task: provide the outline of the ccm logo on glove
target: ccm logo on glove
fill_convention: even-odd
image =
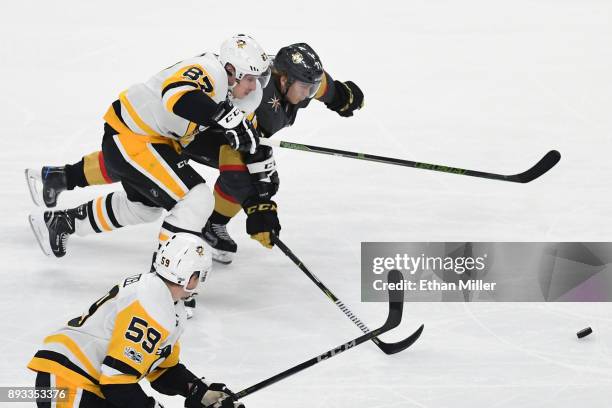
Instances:
[[[262,203],[260,204],[254,205],[247,208],[246,211],[247,215],[253,214],[254,212],[259,211],[277,211],[277,208],[275,203]]]

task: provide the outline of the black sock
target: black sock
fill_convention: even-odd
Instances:
[[[74,164],[66,164],[65,166],[67,182],[67,189],[72,190],[76,187],[85,187],[89,185],[85,177],[84,170],[84,159],[81,159],[80,161]]]
[[[212,215],[209,217],[209,221],[214,224],[218,224],[225,225],[231,220],[231,217],[228,217],[221,214],[216,211],[213,211]]]

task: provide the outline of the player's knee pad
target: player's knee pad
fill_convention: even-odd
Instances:
[[[123,191],[113,192],[112,199],[112,207],[117,220],[122,226],[139,224],[151,222],[156,220],[164,213],[162,208],[148,206],[139,202],[131,201],[127,198],[127,194]]]
[[[192,188],[181,200],[177,202],[171,210],[169,215],[165,218],[164,222],[184,230],[193,231],[200,231],[203,227],[207,219],[213,211],[214,203],[214,199],[210,189],[206,184],[202,183]]]
[[[226,194],[234,198],[237,202],[241,203],[248,197],[252,196],[256,191],[253,183],[251,179],[251,175],[247,172],[221,172],[217,180],[217,183],[220,189]]]

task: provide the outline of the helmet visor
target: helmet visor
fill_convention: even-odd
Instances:
[[[257,76],[257,79],[260,83],[262,88],[265,88],[269,82],[271,75],[271,70],[269,66],[263,73]]]
[[[308,98],[312,98],[315,96],[321,85],[321,80],[320,78],[313,83],[296,80],[293,82],[293,86],[297,87],[301,92],[306,94]]]
[[[204,280],[205,278],[206,272],[200,271],[194,271],[191,275],[189,279],[184,285],[184,290],[189,293],[192,293],[196,291],[199,285],[199,282],[203,282],[202,276],[204,276]]]

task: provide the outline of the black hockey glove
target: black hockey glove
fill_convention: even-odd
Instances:
[[[252,200],[248,200],[242,205],[247,215],[247,222],[246,226],[248,234],[267,248],[273,248],[273,244],[271,234],[279,235],[281,228],[277,213],[277,206],[275,202],[271,200],[261,200],[256,199]]]
[[[362,108],[364,103],[364,95],[360,88],[354,83],[352,81],[342,82],[336,80],[334,81],[335,93],[333,99],[327,105],[326,103],[327,108],[336,112],[343,117],[348,117],[353,116],[354,111]]]
[[[259,199],[264,200],[269,200],[275,195],[279,187],[279,179],[278,174],[273,156],[273,152],[271,147],[261,145],[253,155],[247,155],[245,159],[248,170],[251,176],[252,182],[257,192]]]
[[[225,129],[225,137],[232,148],[237,151],[254,154],[259,144],[259,134],[257,130],[250,121],[246,119],[243,112],[232,104],[228,99],[220,104],[219,110],[213,118],[219,125]]]
[[[234,399],[233,394],[223,383],[212,383],[208,385],[201,380],[198,380],[191,385],[190,394],[186,397],[184,406],[188,408],[245,408],[244,404]]]

